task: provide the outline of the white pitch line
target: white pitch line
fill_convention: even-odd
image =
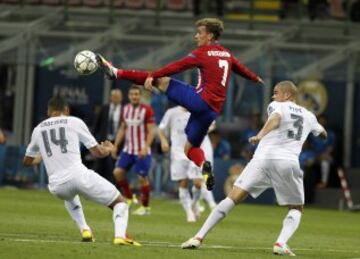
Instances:
[[[62,240],[54,240],[34,239],[30,239],[8,238],[3,238],[0,242],[6,240],[17,242],[21,242],[54,243],[77,244],[89,244],[82,242],[78,241]],[[244,251],[249,250],[272,250],[268,247],[237,247],[233,246],[215,245],[203,245],[201,249],[213,249],[236,250],[240,250]],[[180,244],[171,243],[167,242],[159,241],[138,241],[146,246],[153,247],[159,247],[180,248]],[[349,250],[333,249],[318,249],[302,248],[292,249],[295,251],[312,251],[329,252],[333,252],[340,253],[349,252]],[[104,245],[111,244],[108,242],[102,242],[96,241],[95,244],[106,244]],[[360,253],[360,252],[356,250],[352,250],[351,253]]]

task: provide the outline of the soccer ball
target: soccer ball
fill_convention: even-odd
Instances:
[[[74,61],[74,66],[77,71],[81,74],[84,75],[88,75],[93,73],[97,70],[98,66],[97,62],[96,61],[96,56],[92,51],[86,50],[84,50],[76,54]]]

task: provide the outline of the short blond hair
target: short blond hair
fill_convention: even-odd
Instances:
[[[224,30],[224,25],[222,21],[220,19],[216,18],[204,18],[199,20],[194,24],[198,27],[201,26],[205,26],[207,31],[208,32],[213,34],[214,35],[214,39],[217,40],[221,35]]]
[[[286,92],[290,93],[291,97],[293,97],[295,100],[298,94],[298,89],[296,85],[291,81],[287,80],[288,81],[282,81],[278,83],[277,83],[276,87],[277,86],[283,90],[285,92]]]

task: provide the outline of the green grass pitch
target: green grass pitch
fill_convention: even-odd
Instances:
[[[46,191],[0,189],[0,258],[4,259],[39,258],[142,258],[165,258],[169,259],[188,258],[278,258],[272,254],[272,246],[280,230],[283,218],[287,210],[283,208],[272,206],[241,205],[235,208],[225,220],[215,227],[199,250],[180,250],[180,244],[188,238],[195,234],[205,219],[207,212],[202,216],[198,223],[192,224],[186,223],[184,214],[181,207],[176,201],[156,199],[152,201],[152,214],[146,217],[130,216],[128,232],[135,239],[143,243],[143,247],[131,247],[115,246],[111,244],[113,234],[112,215],[110,210],[94,203],[82,200],[86,217],[95,234],[96,242],[92,243],[79,243],[80,236],[76,226],[63,206],[63,202],[53,197]],[[304,213],[300,227],[289,244],[297,255],[303,258],[360,258],[360,214],[307,208]]]

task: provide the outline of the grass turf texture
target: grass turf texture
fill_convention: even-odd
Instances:
[[[202,216],[198,223],[190,224],[185,222],[185,216],[180,205],[176,201],[168,200],[152,200],[152,215],[143,217],[130,216],[128,232],[134,239],[143,243],[142,247],[121,247],[112,245],[113,230],[111,210],[82,199],[83,206],[88,223],[94,230],[96,243],[81,243],[79,231],[63,206],[63,202],[53,197],[47,191],[0,189],[0,258],[6,259],[13,258],[52,258],[172,258],[278,258],[272,254],[272,246],[280,231],[283,219],[287,210],[274,206],[241,205],[236,207],[225,220],[215,227],[206,240],[203,247],[198,250],[180,250],[180,244],[196,233],[205,219],[207,214]],[[296,254],[304,258],[360,258],[360,215],[355,213],[313,209],[305,209],[300,227],[289,244]]]

